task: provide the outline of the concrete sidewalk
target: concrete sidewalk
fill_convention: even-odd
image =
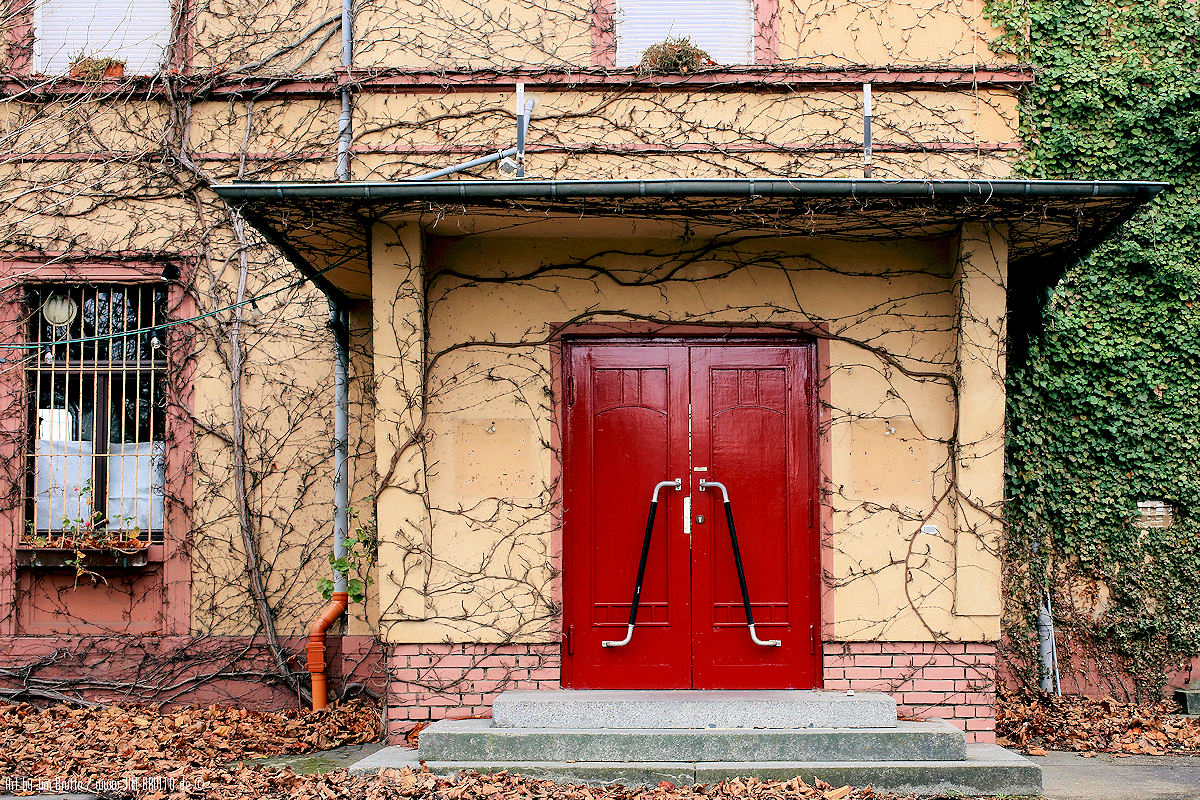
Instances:
[[[1133,756],[1121,758],[1100,754],[1086,759],[1076,753],[1052,751],[1043,757],[1029,757],[1030,761],[1042,767],[1044,796],[1049,800],[1190,800],[1200,799],[1200,757],[1152,756]]]
[[[1043,769],[1044,797],[1048,800],[1200,800],[1200,757],[1138,756],[1119,758],[1101,754],[1090,758],[1067,752],[1051,752],[1045,757],[1029,757],[1032,761]],[[381,745],[355,746],[298,757],[285,757],[264,760],[275,766],[287,765],[305,771],[324,771],[347,767]],[[41,795],[38,800],[90,800],[88,795]]]

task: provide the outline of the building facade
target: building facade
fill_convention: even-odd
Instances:
[[[1155,191],[1153,185],[1007,182],[1018,147],[1017,94],[1032,72],[989,47],[996,34],[979,2],[813,5],[775,1],[359,3],[352,6],[169,7],[140,13],[28,2],[9,11],[4,281],[6,483],[0,594],[10,684],[32,694],[131,689],[136,696],[275,698],[308,686],[295,652],[322,605],[332,518],[350,511],[350,551],[335,565],[365,591],[325,656],[337,690],[368,688],[386,697],[391,730],[450,714],[481,714],[504,688],[811,688],[889,691],[909,715],[951,718],[979,742],[991,739],[1000,619],[1005,350],[1008,309]],[[327,298],[348,348],[347,506],[335,493],[334,361]],[[638,64],[647,46],[684,34],[706,52],[695,65]],[[506,155],[441,176],[427,173],[501,151]],[[112,52],[129,74],[104,75]]]

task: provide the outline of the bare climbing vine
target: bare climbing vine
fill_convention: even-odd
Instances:
[[[780,5],[759,23],[758,43],[778,54],[778,63],[650,76],[616,66],[612,12],[589,2],[356,3],[354,67],[339,68],[339,13],[325,4],[259,2],[186,4],[164,70],[153,76],[79,80],[31,73],[31,4],[8,6],[1,168],[0,341],[19,341],[27,325],[26,287],[48,279],[88,281],[106,265],[137,266],[154,281],[165,263],[179,266],[177,317],[199,317],[171,341],[172,414],[191,428],[191,467],[167,495],[186,523],[168,532],[185,577],[166,581],[166,564],[95,588],[120,598],[121,619],[97,623],[69,591],[28,570],[5,570],[0,580],[0,634],[79,634],[26,655],[7,638],[0,687],[8,695],[59,698],[96,694],[169,700],[269,686],[295,697],[306,692],[297,639],[321,607],[332,519],[332,350],[325,298],[248,223],[261,221],[216,197],[210,186],[233,181],[334,179],[341,89],[353,96],[352,176],[359,180],[394,180],[510,146],[515,136],[511,88],[519,79],[541,95],[527,150],[530,177],[854,176],[861,173],[861,83],[875,82],[874,177],[985,177],[1006,175],[1015,149],[1016,91],[1029,73],[986,49],[990,30],[969,3]],[[353,280],[351,453],[354,507],[415,502],[418,522],[379,532],[387,544],[364,606],[355,606],[344,631],[366,642],[344,652],[339,692],[380,692],[384,668],[371,620],[409,627],[428,642],[479,641],[478,665],[515,642],[538,644],[553,662],[562,613],[555,536],[561,525],[554,342],[577,325],[755,327],[816,337],[838,354],[823,382],[822,436],[868,435],[873,447],[911,454],[920,484],[896,499],[828,472],[821,491],[837,525],[825,531],[827,588],[867,595],[897,589],[903,605],[847,619],[840,637],[954,637],[954,530],[976,531],[983,551],[996,556],[999,506],[958,488],[962,450],[955,337],[965,311],[952,273],[958,231],[885,204],[772,206],[748,200],[739,206],[612,204],[598,214],[622,226],[620,239],[504,255],[541,214],[584,209],[416,207],[389,209],[420,220],[424,266],[387,291],[367,283],[363,231],[385,212],[309,205],[288,210],[291,234],[320,237],[327,261],[311,267]],[[456,488],[464,473],[453,443],[455,419],[512,421],[525,463],[508,489]],[[26,428],[2,422],[4,515],[21,515]],[[25,408],[24,352],[5,351],[0,378],[10,408]],[[440,673],[435,661],[409,682],[435,692],[451,690],[471,669]],[[819,300],[827,286],[861,282],[859,299],[836,310]],[[1038,221],[1077,235],[1079,218],[1047,208]],[[875,387],[867,396],[844,397],[833,387],[848,374]],[[872,549],[872,530],[897,533],[887,552]],[[487,245],[472,251],[475,225],[489,226]],[[645,233],[638,222],[665,215],[667,226]],[[862,266],[850,267],[845,242],[854,244]],[[993,381],[1003,381],[1003,359],[991,362]]]

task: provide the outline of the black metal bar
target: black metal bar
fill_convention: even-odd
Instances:
[[[680,491],[682,486],[682,479],[677,479],[673,481],[664,481],[657,484],[652,493],[650,507],[643,542],[628,624],[625,638],[621,640],[609,640],[600,642],[603,648],[626,646],[631,640],[640,603],[640,595],[642,590],[645,570],[648,559],[657,507],[659,491],[665,487],[670,487]]]
[[[698,485],[702,492],[709,487],[721,490],[726,518],[742,596],[743,604],[751,639],[757,646],[778,647],[782,645],[782,640],[763,640],[758,637],[754,620],[738,541],[727,487],[722,482],[701,480]]]
[[[632,628],[635,624],[640,602],[640,595],[642,590],[645,570],[648,558],[657,506],[657,499],[651,501],[641,552],[629,619],[628,623]]]
[[[748,624],[754,626],[753,614],[738,541],[735,528],[734,519],[729,500],[725,499],[723,503],[739,582],[742,596],[743,604]]]

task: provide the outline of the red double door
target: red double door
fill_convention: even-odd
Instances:
[[[567,381],[565,443],[564,595],[566,632],[563,656],[563,684],[576,688],[810,688],[820,685],[818,512],[815,485],[813,361],[811,344],[713,344],[686,341],[678,343],[574,343],[564,352]],[[727,486],[758,638],[781,641],[779,646],[763,646],[751,640],[720,489],[699,487],[702,479]],[[628,645],[602,646],[625,639],[653,487],[679,478],[681,489],[663,488],[659,493],[635,628]]]

